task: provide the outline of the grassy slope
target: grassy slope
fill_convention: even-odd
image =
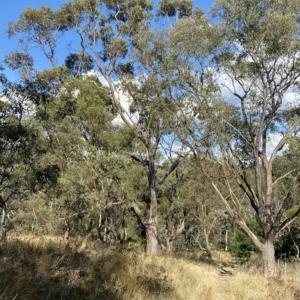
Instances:
[[[183,299],[187,300],[200,299],[224,299],[228,300],[239,299],[243,300],[252,299],[278,299],[297,299],[297,292],[295,294],[294,279],[282,281],[266,281],[254,267],[235,270],[233,276],[223,277],[218,274],[217,265],[192,261],[191,257],[179,258],[172,256],[164,256],[153,258],[146,257],[141,250],[132,245],[107,249],[96,243],[90,244],[84,253],[78,253],[72,249],[64,250],[57,239],[28,237],[26,238],[11,238],[6,245],[0,245],[0,299],[26,299],[30,300],[39,299],[91,299],[120,300]],[[217,259],[224,262],[230,258],[224,259],[218,255]]]

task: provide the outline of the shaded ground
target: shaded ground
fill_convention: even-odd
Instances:
[[[167,295],[174,295],[173,288],[165,278],[165,274],[164,270],[153,267],[150,271],[140,272],[143,270],[135,270],[134,252],[123,253],[119,251],[113,251],[106,253],[96,251],[92,255],[89,253],[78,253],[74,251],[61,249],[57,244],[47,243],[47,245],[42,245],[14,240],[0,246],[0,300],[23,299],[33,300],[38,299],[92,299],[120,300],[123,299],[138,299],[139,295],[148,299],[158,299],[171,298]]]

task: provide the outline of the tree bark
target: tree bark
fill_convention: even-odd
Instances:
[[[276,277],[279,275],[276,266],[275,254],[274,241],[275,236],[274,232],[269,234],[265,239],[265,243],[261,243],[258,239],[248,227],[244,226],[242,226],[246,224],[239,222],[239,224],[242,224],[241,229],[242,227],[259,250],[261,252],[262,256],[264,275],[265,277],[270,278]]]
[[[205,250],[209,259],[212,260],[212,258],[211,245],[209,239],[210,233],[209,229],[208,231],[204,229],[205,243]]]
[[[5,242],[6,240],[6,223],[5,225],[6,219],[6,204],[4,201],[2,204],[2,209],[1,226],[1,242]]]
[[[267,234],[265,234],[265,243],[260,242],[258,238],[256,236],[249,228],[244,221],[236,220],[235,219],[236,224],[240,226],[240,228],[242,228],[262,254],[264,276],[268,278],[276,277],[279,275],[277,269],[276,271],[276,267],[275,252],[274,243],[276,232],[272,231]],[[267,225],[263,224],[263,229],[265,230],[266,226]]]
[[[153,160],[153,164],[151,160],[150,165],[150,166],[153,165],[153,168],[149,167],[149,181],[151,197],[150,210],[150,214],[149,219],[146,226],[147,240],[147,255],[151,256],[155,256],[159,254],[158,241],[157,219],[157,195],[156,191],[155,178],[154,161]]]
[[[276,277],[279,275],[276,266],[275,254],[274,243],[273,241],[269,239],[270,240],[266,240],[265,244],[264,244],[262,249],[261,249],[263,261],[264,276],[269,278]]]
[[[167,238],[166,241],[166,249],[170,254],[172,252],[173,246],[173,239],[171,238]]]
[[[155,256],[159,255],[159,242],[157,226],[157,197],[155,189],[151,189],[151,197],[150,210],[150,214],[149,218],[146,218],[136,203],[132,203],[132,208],[138,217],[145,228],[146,230],[146,243],[147,241],[146,251],[147,255],[151,256]]]
[[[147,249],[146,251],[147,255],[152,256],[157,256],[159,253],[158,241],[157,232],[157,224],[151,224],[146,227],[147,241]]]

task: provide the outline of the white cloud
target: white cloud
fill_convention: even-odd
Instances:
[[[280,133],[271,133],[268,138],[267,145],[267,157],[270,158],[275,148],[279,143],[282,138],[282,134]],[[278,153],[278,155],[281,155],[283,151],[288,149],[288,145],[286,144],[281,151],[281,152]]]
[[[88,71],[86,74],[83,75],[88,77],[92,76],[96,76],[100,82],[103,86],[107,87],[109,86],[107,81],[99,71],[93,70]]]
[[[228,76],[227,74],[223,73],[224,74],[220,74],[220,75],[216,80],[217,83],[220,88],[223,99],[230,104],[237,106],[240,106],[240,99],[233,95],[231,91],[233,91],[234,87],[231,80]],[[236,91],[241,92],[241,88]]]

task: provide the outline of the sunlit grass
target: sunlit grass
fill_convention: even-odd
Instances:
[[[26,299],[30,300],[39,299],[104,299],[108,300],[125,299],[147,300],[162,299],[184,299],[191,300],[205,299],[209,300],[220,299],[233,300],[262,299],[299,299],[295,286],[295,278],[288,278],[268,281],[262,276],[259,264],[253,263],[233,269],[231,265],[232,259],[228,253],[214,253],[214,261],[209,263],[201,261],[195,253],[185,253],[181,256],[164,255],[157,257],[149,257],[145,256],[141,247],[135,244],[130,244],[123,246],[105,247],[97,242],[90,242],[84,252],[77,254],[78,245],[75,241],[71,242],[70,248],[66,249],[60,239],[55,237],[44,237],[27,236],[10,238],[7,243],[0,246],[0,299]],[[234,275],[226,276],[220,276],[217,269],[221,266],[231,271]]]

